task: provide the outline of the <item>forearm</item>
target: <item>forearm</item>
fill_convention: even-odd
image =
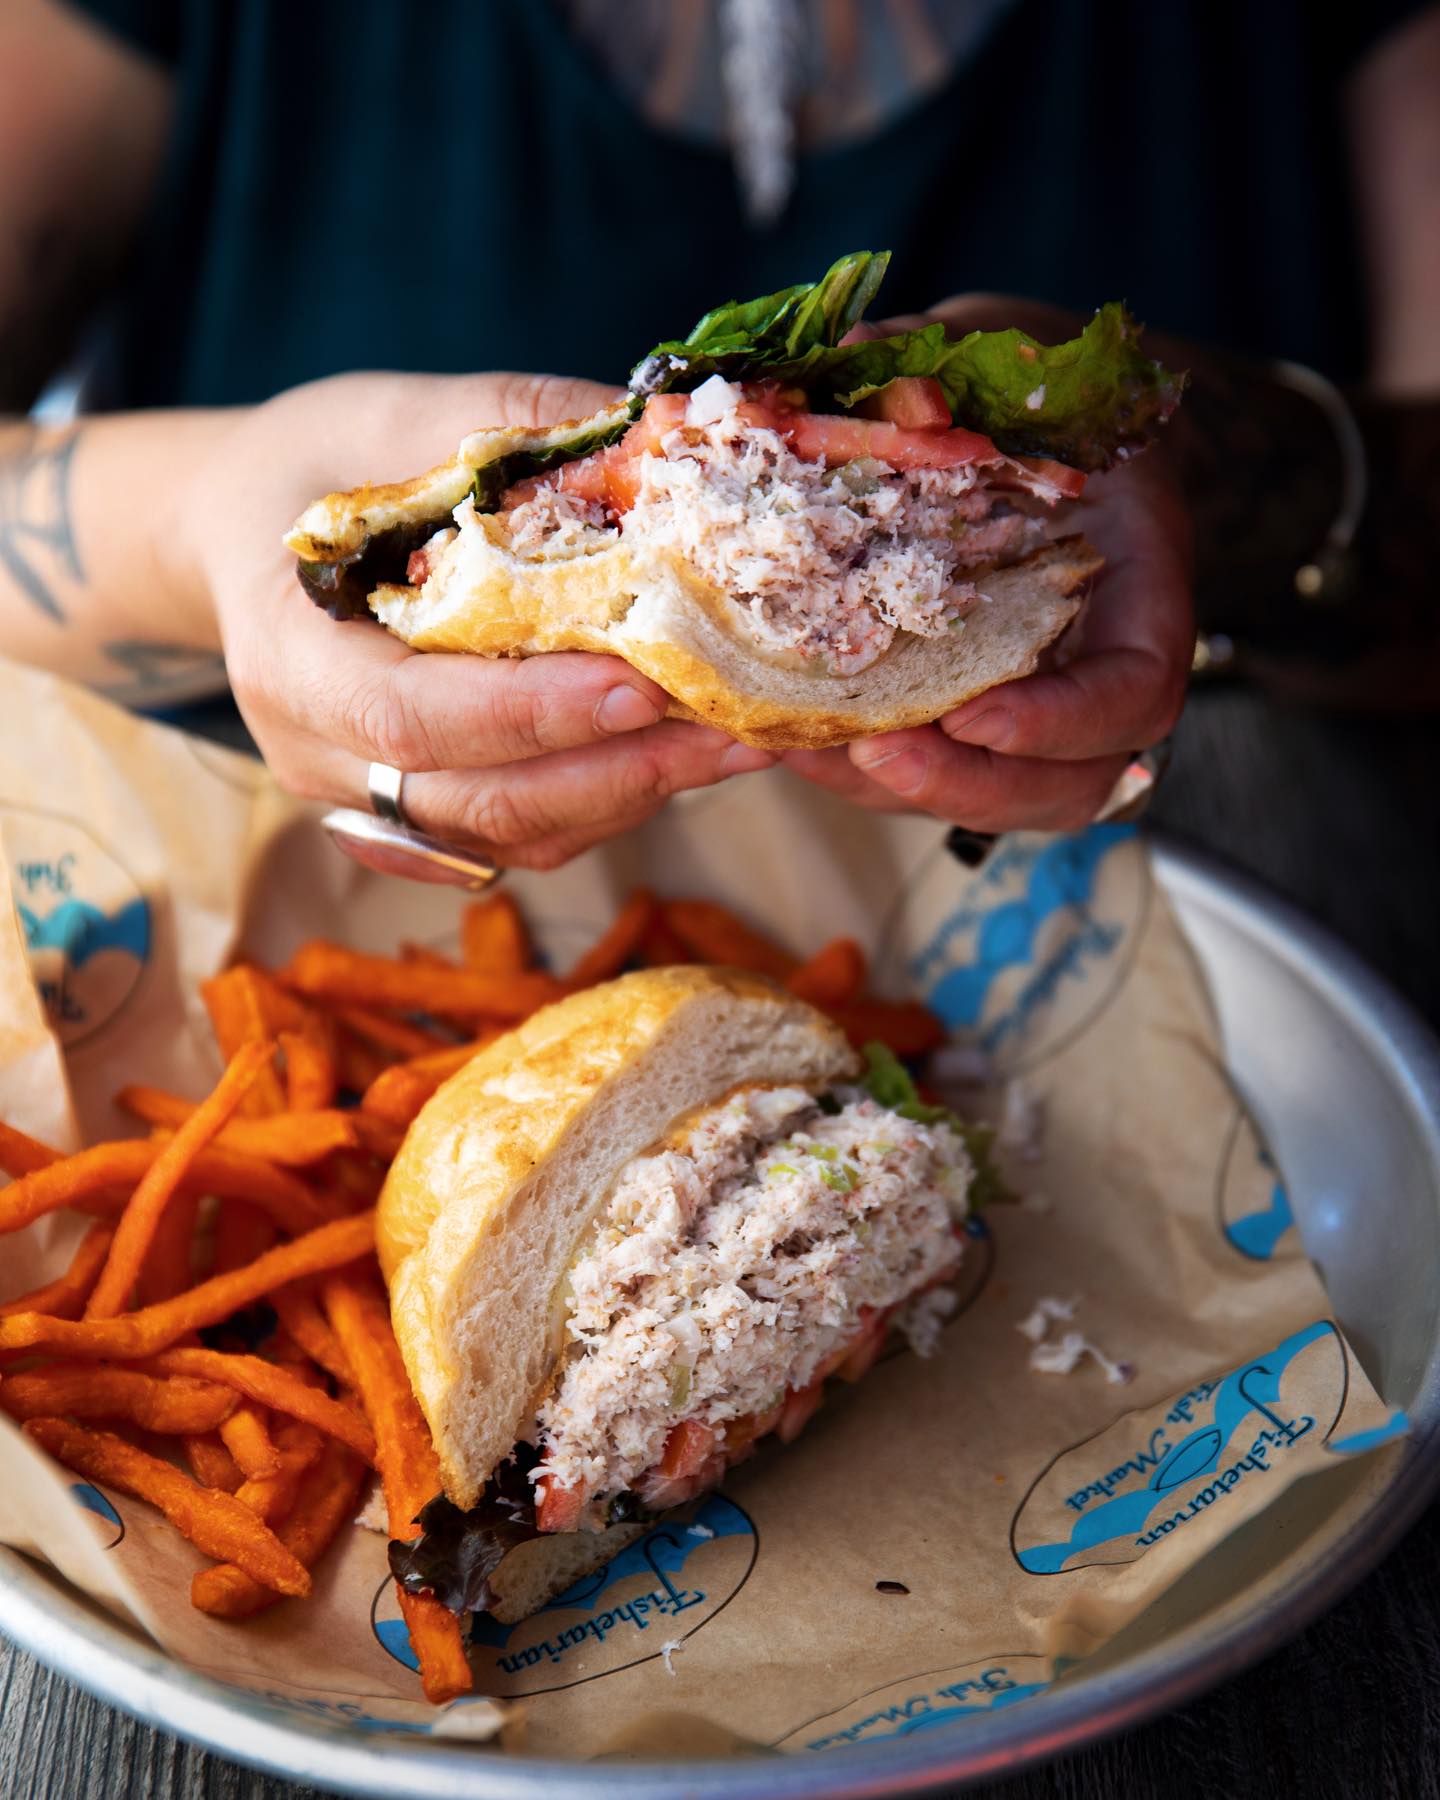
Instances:
[[[227,424],[228,413],[177,411],[89,418],[55,429],[17,420],[0,423],[0,641],[6,655],[80,680],[131,704],[158,704],[217,689],[224,682],[217,623],[204,585],[191,577],[177,551],[181,511],[195,469]]]

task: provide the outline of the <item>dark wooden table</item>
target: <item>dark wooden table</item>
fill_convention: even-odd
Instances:
[[[1440,1511],[1437,1507],[1341,1606],[1250,1672],[1162,1721],[1063,1761],[983,1791],[993,1800],[1067,1800],[1071,1796],[1116,1796],[1120,1800],[1292,1800],[1440,1800]],[[1436,799],[1440,726],[1434,722],[1322,719],[1289,711],[1239,689],[1197,693],[1177,736],[1176,760],[1152,815],[1162,828],[1253,872],[1326,922],[1388,976],[1433,1023],[1440,1024],[1440,812]],[[307,1800],[316,1792],[251,1772],[119,1716],[0,1642],[0,1794],[7,1800]]]

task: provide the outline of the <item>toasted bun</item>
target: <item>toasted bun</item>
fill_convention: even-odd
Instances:
[[[493,1599],[487,1610],[498,1622],[509,1624],[529,1616],[576,1582],[595,1572],[648,1529],[646,1523],[614,1525],[603,1531],[543,1535],[510,1549],[489,1578]]]
[[[975,579],[986,598],[967,616],[964,630],[934,639],[901,632],[888,652],[858,675],[838,676],[766,658],[745,631],[733,602],[670,551],[621,539],[595,551],[549,562],[515,557],[492,531],[470,527],[443,556],[425,587],[382,586],[370,597],[374,612],[392,632],[417,649],[525,655],[568,649],[616,654],[668,691],[673,715],[712,724],[743,742],[771,749],[832,746],[864,736],[930,722],[995,684],[1028,673],[1076,614],[1102,559],[1081,537],[1046,544],[1018,564],[982,572]]]
[[[817,1089],[857,1069],[857,1059],[841,1033],[823,1015],[760,978],[730,970],[680,967],[634,973],[549,1006],[483,1051],[434,1095],[411,1127],[380,1197],[377,1238],[398,1342],[438,1451],[446,1494],[461,1508],[470,1507],[549,1387],[563,1346],[564,1282],[623,1165],[655,1144],[679,1118],[744,1083],[793,1083]]]

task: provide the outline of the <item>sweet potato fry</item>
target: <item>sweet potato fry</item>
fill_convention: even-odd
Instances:
[[[47,1213],[66,1206],[110,1214],[123,1202],[124,1191],[140,1181],[160,1157],[168,1139],[156,1138],[114,1141],[93,1146],[20,1178],[0,1192],[0,1234],[18,1229]],[[226,1199],[242,1199],[261,1207],[281,1228],[293,1233],[306,1231],[323,1217],[312,1192],[298,1178],[264,1161],[211,1144],[196,1156],[184,1176],[185,1186]]]
[[[944,1025],[920,1002],[904,1001],[857,1000],[825,1008],[858,1049],[871,1040],[879,1040],[901,1057],[922,1055],[940,1044],[946,1036]]]
[[[147,1431],[168,1435],[193,1435],[223,1426],[238,1406],[235,1393],[226,1387],[189,1377],[169,1379],[133,1370],[82,1363],[57,1363],[8,1375],[0,1386],[0,1407],[18,1421],[63,1415],[80,1419],[125,1419]]]
[[[326,1202],[330,1218],[373,1208],[383,1187],[384,1171],[370,1158],[357,1155],[341,1155],[331,1159],[327,1172]]]
[[[18,1178],[50,1166],[63,1159],[63,1153],[10,1125],[0,1123],[0,1171],[13,1178]]]
[[[783,983],[797,969],[799,960],[736,917],[727,907],[701,900],[671,900],[664,903],[664,916],[671,929],[696,960],[743,968]]]
[[[659,904],[655,896],[646,889],[636,889],[624,903],[609,927],[570,970],[568,980],[574,987],[582,987],[613,979],[636,956],[657,913]]]
[[[334,1008],[334,1016],[347,1031],[382,1052],[403,1057],[412,1057],[445,1048],[452,1040],[447,1037],[406,1020],[396,1019],[362,1007],[341,1005]]]
[[[284,1166],[301,1166],[318,1161],[339,1149],[354,1147],[360,1140],[347,1114],[337,1109],[318,1111],[284,1111],[258,1118],[232,1118],[217,1134],[214,1141],[223,1147]],[[148,1124],[176,1130],[193,1117],[200,1104],[157,1088],[136,1084],[121,1089],[116,1096],[116,1104]]]
[[[49,1454],[85,1478],[133,1495],[155,1506],[188,1539],[209,1556],[237,1564],[255,1580],[281,1594],[303,1596],[310,1592],[310,1576],[302,1564],[249,1509],[224,1491],[201,1488],[178,1469],[110,1433],[91,1430],[55,1417],[30,1420],[23,1429]]]
[[[106,1259],[113,1234],[113,1227],[103,1222],[95,1222],[82,1238],[66,1271],[53,1281],[0,1305],[0,1318],[27,1311],[68,1319],[78,1318]]]
[[[0,1351],[44,1349],[85,1358],[141,1358],[158,1353],[187,1333],[218,1323],[287,1283],[344,1266],[367,1254],[374,1245],[374,1214],[368,1211],[329,1222],[299,1238],[270,1250],[247,1267],[209,1280],[168,1301],[119,1318],[66,1320],[30,1312],[0,1318]]]
[[[468,1063],[475,1054],[504,1032],[497,1027],[464,1044],[395,1064],[382,1072],[364,1093],[361,1106],[362,1115],[385,1122],[403,1131],[412,1121],[424,1104],[443,1082]]]
[[[264,971],[248,964],[238,964],[199,985],[221,1052],[229,1063],[245,1045],[273,1040],[280,1029],[296,1030],[303,1028],[305,1009]],[[261,1071],[239,1109],[247,1116],[259,1116],[284,1109],[285,1099],[278,1075],[272,1067]]]
[[[158,1224],[142,1266],[136,1290],[136,1304],[150,1305],[172,1297],[190,1286],[193,1279],[194,1243],[201,1197],[194,1189],[182,1187],[168,1204]]]
[[[366,1471],[363,1463],[339,1443],[328,1440],[318,1460],[302,1473],[294,1506],[276,1527],[277,1539],[303,1565],[312,1569],[344,1524],[355,1515]],[[191,1603],[210,1615],[231,1620],[252,1617],[276,1602],[276,1594],[233,1563],[224,1563],[199,1571],[192,1580]]]
[[[361,1095],[369,1086],[394,1060],[394,1056],[342,1027],[336,1033],[336,1054],[339,1083],[342,1092]]]
[[[278,1450],[270,1434],[262,1409],[254,1404],[247,1402],[238,1405],[218,1427],[220,1439],[247,1481],[272,1476],[278,1473],[281,1467]]]
[[[353,1374],[342,1347],[321,1310],[314,1292],[309,1283],[276,1288],[270,1298],[282,1325],[303,1352],[345,1386],[354,1386]]]
[[[662,905],[653,916],[638,946],[639,961],[646,967],[670,966],[688,964],[696,960],[669,923]]]
[[[322,1111],[332,1107],[338,1088],[333,1026],[319,1014],[313,1014],[302,1030],[277,1032],[277,1041],[285,1063],[288,1109],[292,1112]]]
[[[273,1055],[272,1041],[245,1044],[234,1056],[215,1088],[165,1145],[136,1188],[119,1221],[108,1258],[86,1308],[86,1318],[102,1319],[124,1311],[163,1213],[174,1196],[195,1157],[219,1131]]]
[[[295,1502],[300,1481],[306,1469],[320,1456],[325,1445],[334,1441],[302,1421],[285,1419],[277,1426],[274,1437],[276,1467],[269,1474],[247,1478],[236,1491],[236,1496],[267,1524],[273,1527],[289,1513]]]
[[[222,1209],[215,1223],[211,1274],[216,1275],[226,1274],[252,1263],[274,1244],[276,1236],[273,1222],[260,1211],[243,1202],[231,1202]]]
[[[794,995],[818,1007],[832,1007],[853,1001],[863,988],[867,972],[864,952],[852,938],[837,938],[824,946],[787,978],[786,985]]]
[[[185,1456],[199,1485],[216,1488],[229,1493],[236,1493],[245,1479],[228,1451],[214,1434],[188,1435],[184,1438]]]
[[[143,1362],[146,1372],[164,1375],[186,1375],[232,1387],[251,1401],[304,1422],[345,1443],[368,1462],[374,1463],[376,1452],[372,1431],[355,1411],[288,1370],[255,1356],[182,1346],[161,1352]],[[223,1439],[245,1474],[252,1472],[232,1441]]]
[[[524,972],[533,966],[533,955],[524,920],[512,895],[503,892],[492,897],[467,904],[462,914],[460,932],[463,961],[468,967],[492,974],[512,974]]]
[[[332,1275],[322,1285],[323,1304],[354,1371],[358,1392],[375,1434],[377,1456],[391,1536],[406,1539],[417,1535],[416,1513],[441,1490],[438,1460],[391,1328],[388,1303],[378,1281],[352,1273]],[[472,1682],[456,1617],[437,1602],[398,1591],[427,1698],[437,1704],[470,1690]]]
[[[568,992],[567,985],[539,972],[498,975],[467,969],[450,970],[355,952],[318,939],[301,947],[283,974],[288,984],[300,994],[327,1002],[406,1012],[418,1011],[449,1017],[519,1020]]]
[[[399,956],[401,962],[453,970],[460,966],[453,957],[449,957],[429,946],[410,941],[401,941]]]
[[[426,1699],[433,1705],[445,1704],[473,1690],[474,1676],[467,1659],[459,1619],[436,1599],[411,1593],[397,1585],[397,1596],[412,1647],[419,1663],[422,1686]]]

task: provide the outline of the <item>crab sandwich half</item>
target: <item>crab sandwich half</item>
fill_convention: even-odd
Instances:
[[[609,1559],[656,1516],[699,1497],[771,1434],[788,1444],[820,1405],[826,1377],[860,1380],[895,1333],[928,1355],[949,1315],[982,1148],[950,1113],[923,1104],[895,1058],[872,1048],[868,1069],[829,1019],[763,979],[734,971],[688,966],[638,972],[556,1002],[480,1053],[432,1098],[411,1128],[379,1201],[379,1244],[397,1338],[439,1456],[444,1492],[420,1512],[421,1537],[391,1544],[391,1566],[402,1583],[461,1612],[487,1610],[504,1622],[522,1618]]]
[[[1176,404],[1183,382],[1139,353],[1137,328],[1118,304],[1106,305],[1074,341],[1046,347],[1020,331],[974,332],[952,343],[940,325],[844,344],[879,285],[888,257],[863,253],[842,258],[820,281],[709,312],[687,338],[660,345],[636,366],[625,396],[593,417],[542,428],[491,427],[470,434],[454,459],[409,482],[331,494],[309,506],[286,538],[308,593],[338,618],[376,618],[414,648],[512,657],[575,649],[617,654],[667,690],[673,716],[700,720],[767,749],[826,746],[933,720],[989,686],[1029,672],[1077,613],[1102,560],[1080,534],[1051,536],[1049,512],[1081,495],[1087,477],[1142,449]]]

